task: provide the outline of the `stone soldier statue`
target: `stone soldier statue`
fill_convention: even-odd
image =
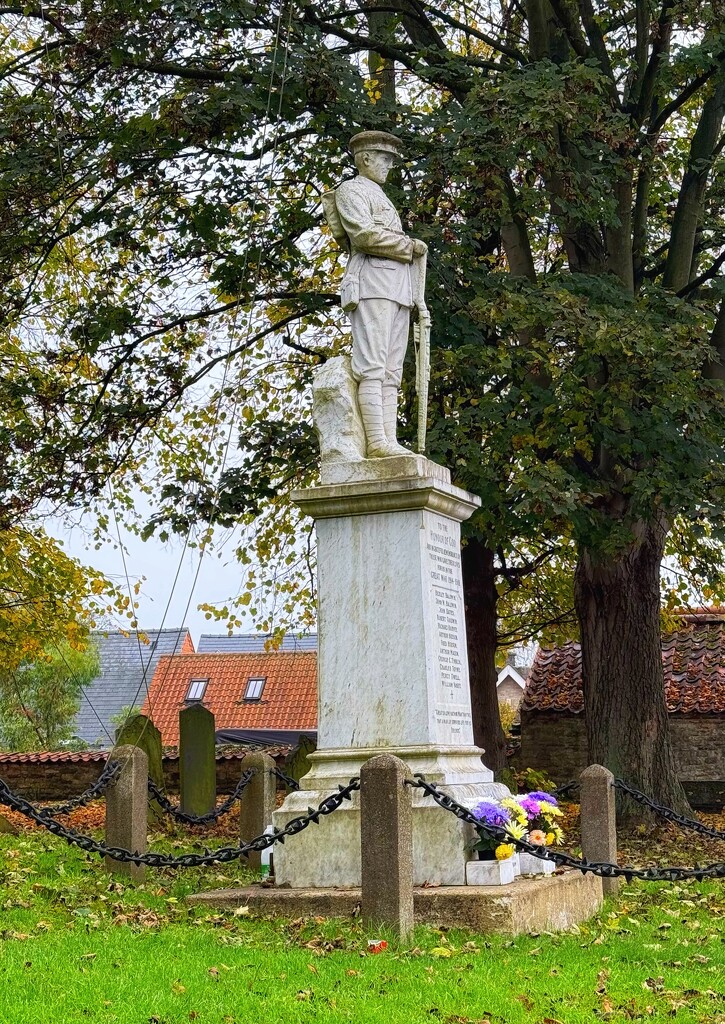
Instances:
[[[358,386],[358,403],[365,432],[368,458],[412,454],[397,442],[397,402],[409,332],[410,311],[416,303],[411,273],[413,259],[426,255],[427,247],[423,241],[409,237],[403,231],[398,212],[382,188],[396,158],[401,158],[401,141],[393,135],[380,131],[365,131],[354,136],[349,143],[359,175],[341,184],[334,192],[323,197],[323,208],[335,238],[349,250],[350,256],[341,287],[341,305],[350,317],[353,337],[352,372]]]

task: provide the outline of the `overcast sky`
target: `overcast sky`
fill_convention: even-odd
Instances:
[[[121,588],[126,589],[126,570],[131,583],[142,580],[137,617],[141,629],[189,627],[195,644],[201,633],[227,634],[223,624],[205,618],[205,613],[197,610],[198,603],[227,602],[239,593],[242,570],[233,555],[233,545],[229,544],[221,551],[221,558],[214,552],[205,554],[196,584],[194,580],[199,564],[200,555],[197,549],[183,549],[183,538],[164,544],[154,539],[145,542],[121,528],[121,537],[126,548],[125,563],[120,548],[107,545],[97,551],[89,545],[86,532],[78,526],[68,529],[62,522],[48,524],[48,531],[63,541],[65,550],[71,555],[101,571]],[[254,632],[254,623],[248,619],[242,632]],[[178,581],[173,584],[178,571]]]

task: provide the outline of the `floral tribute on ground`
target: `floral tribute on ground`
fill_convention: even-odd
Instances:
[[[526,839],[532,844],[541,846],[560,845],[564,842],[564,834],[557,820],[563,815],[555,796],[539,791],[505,798],[500,801],[485,800],[473,808],[473,813],[482,824],[502,829],[514,840]],[[499,860],[506,860],[514,855],[515,844],[503,842],[480,829],[477,838],[472,847],[484,859],[494,857]]]

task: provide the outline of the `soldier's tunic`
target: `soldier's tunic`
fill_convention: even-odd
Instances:
[[[339,217],[351,243],[351,254],[341,287],[342,307],[348,311],[351,320],[353,340],[352,370],[356,380],[375,379],[400,385],[409,329],[409,317],[413,302],[410,264],[413,258],[413,240],[404,234],[397,210],[378,184],[361,175],[341,184],[336,191],[335,200]]]

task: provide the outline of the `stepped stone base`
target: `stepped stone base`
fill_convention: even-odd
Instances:
[[[602,905],[602,879],[590,874],[584,875],[575,870],[564,870],[547,877],[521,878],[506,886],[449,886],[416,888],[414,892],[415,924],[466,928],[478,932],[514,935],[547,931],[565,931],[586,920],[596,913]],[[256,916],[307,917],[352,917],[359,911],[361,896],[360,888],[334,889],[297,889],[254,886],[237,889],[224,889],[188,896],[187,903],[228,910],[247,905]]]

